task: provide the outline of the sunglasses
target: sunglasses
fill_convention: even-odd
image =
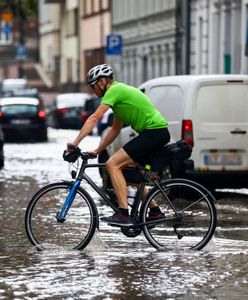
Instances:
[[[95,84],[99,81],[97,80],[95,80],[95,81],[89,84],[92,89],[94,89]]]

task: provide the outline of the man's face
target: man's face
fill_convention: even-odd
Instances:
[[[101,78],[99,79],[94,82],[90,84],[90,86],[95,94],[99,97],[102,97],[102,92],[101,88],[103,88],[104,82],[104,78]]]

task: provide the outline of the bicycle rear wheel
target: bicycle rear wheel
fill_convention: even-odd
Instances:
[[[57,246],[67,249],[76,249],[80,250],[87,246],[94,234],[96,227],[98,224],[98,215],[96,206],[89,194],[86,191],[79,187],[76,192],[75,198],[64,222],[57,222],[57,214],[62,208],[71,186],[71,182],[61,182],[48,185],[35,194],[28,205],[25,216],[25,227],[27,235],[32,244],[40,249],[42,249]]]
[[[155,199],[158,204],[165,215],[165,219],[153,226],[149,225],[145,225],[143,228],[144,235],[151,244],[153,246],[158,249],[193,249],[200,250],[209,242],[213,235],[216,227],[217,219],[216,209],[214,203],[214,198],[212,194],[202,186],[194,182],[184,179],[172,179],[160,183],[162,191],[157,187],[154,187],[147,196],[141,209],[141,213],[142,221],[144,222],[148,220],[150,202]]]

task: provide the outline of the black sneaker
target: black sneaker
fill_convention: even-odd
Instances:
[[[128,216],[122,214],[118,212],[116,214],[115,212],[112,216],[106,217],[101,217],[100,220],[104,222],[106,222],[111,225],[115,225],[125,227],[132,226],[133,224],[131,216],[128,215]]]
[[[153,221],[166,218],[164,213],[160,212],[162,211],[158,212],[154,212],[150,211],[148,215],[147,221]]]

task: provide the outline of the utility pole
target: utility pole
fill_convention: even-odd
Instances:
[[[18,70],[18,74],[19,78],[23,78],[24,77],[23,62],[26,58],[26,49],[24,37],[24,24],[23,19],[21,14],[23,7],[23,0],[19,0],[18,3],[19,22],[19,44],[17,48],[17,59],[19,63]]]

